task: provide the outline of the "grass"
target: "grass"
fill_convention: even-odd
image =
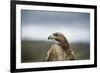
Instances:
[[[31,62],[41,62],[45,59],[46,55],[47,52],[52,44],[51,42],[41,41],[22,41],[21,44],[21,61],[22,63]],[[90,48],[89,43],[70,43],[71,49],[72,47],[75,52],[77,59],[75,60],[83,60],[90,59]]]

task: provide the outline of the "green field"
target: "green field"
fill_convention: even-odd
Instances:
[[[51,42],[41,41],[25,41],[25,40],[21,42],[21,62],[23,63],[25,63],[28,62],[26,63],[30,62],[28,63],[33,62],[43,62],[43,61],[45,58],[48,50],[52,44]],[[71,49],[72,47],[75,52],[77,59],[75,60],[83,60],[90,59],[90,47],[89,43],[70,43]]]

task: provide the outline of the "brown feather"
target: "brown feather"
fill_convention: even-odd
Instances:
[[[54,44],[53,44],[49,50],[47,54],[46,61],[60,61],[71,60],[75,60],[76,59],[74,51],[70,48],[68,41],[64,36],[63,34],[59,33],[55,33],[52,35],[56,36],[55,40],[59,42]]]

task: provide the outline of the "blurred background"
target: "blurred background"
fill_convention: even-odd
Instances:
[[[48,11],[31,10],[21,10],[21,29],[22,27],[21,34],[21,62],[24,63],[37,62],[41,62],[45,59],[47,52],[52,45],[52,41],[48,41],[48,36],[53,33],[55,32],[59,32],[63,33],[68,40],[70,44],[71,48],[72,47],[76,54],[77,60],[83,60],[90,59],[90,14],[88,13],[69,12],[64,12]]]

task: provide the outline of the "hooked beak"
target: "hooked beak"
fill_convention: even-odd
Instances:
[[[48,37],[48,41],[50,39],[54,39],[54,36],[53,35],[49,35]]]

